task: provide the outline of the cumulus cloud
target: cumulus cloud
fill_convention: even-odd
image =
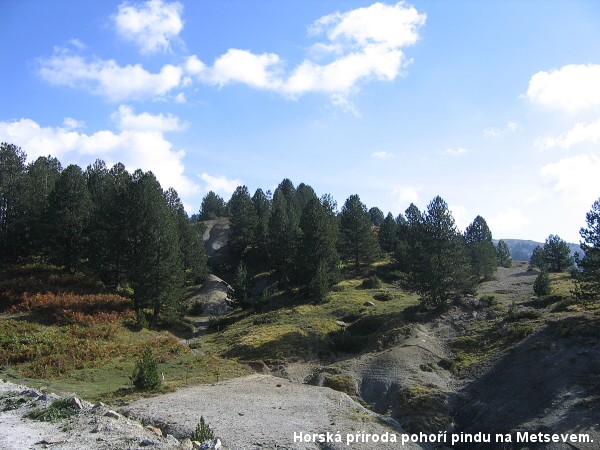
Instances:
[[[66,50],[58,50],[52,57],[38,59],[39,73],[41,77],[52,84],[82,89],[103,97],[112,102],[117,102],[125,100],[139,100],[149,98],[162,97],[183,84],[183,68],[168,64],[162,67],[158,73],[151,73],[144,69],[140,64],[120,66],[115,60],[87,59]]]
[[[399,186],[393,189],[392,194],[395,195],[398,201],[398,205],[405,208],[407,204],[412,203],[417,203],[420,197],[419,193],[421,190],[421,188],[416,186]]]
[[[242,181],[238,179],[230,179],[223,175],[212,176],[205,172],[198,176],[205,182],[205,192],[212,191],[216,193],[220,192],[223,193],[226,198],[230,196],[235,190],[239,186],[243,185]]]
[[[213,65],[208,65],[195,55],[188,56],[180,65],[164,65],[158,73],[149,72],[140,64],[121,66],[116,61],[85,57],[65,50],[58,50],[50,57],[39,59],[39,74],[52,84],[81,88],[114,102],[164,97],[177,88],[189,87],[194,81],[220,87],[236,83],[244,84],[252,88],[271,91],[294,100],[307,93],[317,92],[329,95],[333,105],[357,116],[361,115],[347,97],[363,83],[372,80],[393,81],[411,61],[406,58],[403,50],[418,41],[420,28],[425,24],[426,15],[402,2],[391,5],[376,3],[368,7],[330,14],[317,19],[309,28],[309,36],[321,40],[310,47],[304,60],[288,68],[286,61],[275,53],[255,53],[247,49],[231,48],[215,59]],[[159,0],[151,0],[145,3],[121,4],[113,18],[117,32],[123,37],[137,44],[144,54],[169,49],[183,27],[181,3],[169,3]],[[179,92],[171,96],[176,102],[183,102],[185,94]]]
[[[555,70],[538,72],[531,77],[527,92],[525,96],[534,103],[548,109],[564,111],[570,113],[574,113],[594,108],[598,108],[600,104],[600,65],[596,64],[586,65],[567,65]]]
[[[119,129],[124,130],[151,131],[159,132],[180,131],[186,128],[187,124],[183,123],[180,119],[172,114],[168,113],[166,115],[162,114],[155,115],[145,112],[136,115],[131,107],[125,105],[121,105],[118,110],[111,115],[111,119],[116,123]]]
[[[448,207],[455,221],[456,226],[461,230],[465,230],[469,224],[467,216],[467,212],[466,208],[462,205],[449,205]]]
[[[547,164],[541,168],[540,175],[543,180],[548,183],[554,192],[568,194],[576,199],[580,199],[584,196],[586,204],[595,199],[600,191],[600,177],[597,176],[600,172],[600,157],[594,154],[582,154],[575,156],[562,159],[554,163]]]
[[[585,123],[581,122],[577,123],[567,132],[554,137],[539,138],[535,141],[534,145],[541,150],[545,150],[556,147],[560,147],[564,149],[569,149],[576,145],[584,143],[591,143],[596,144],[600,142],[600,119],[591,123]]]
[[[279,55],[272,53],[257,54],[247,50],[231,48],[208,67],[195,56],[189,57],[185,65],[187,73],[195,75],[203,82],[220,86],[235,83],[241,83],[257,89],[271,90],[293,99],[310,92],[320,92],[330,94],[334,104],[349,112],[357,114],[352,104],[345,98],[361,81],[372,79],[391,81],[400,75],[402,68],[410,62],[406,59],[402,49],[415,43],[419,36],[418,31],[425,23],[426,15],[418,12],[415,8],[400,2],[394,5],[377,3],[365,8],[360,8],[343,13],[338,12],[319,18],[309,28],[309,34],[313,37],[324,37],[326,42],[317,42],[309,50],[309,55],[317,56],[318,62],[308,58],[289,70],[285,71],[285,62]]]
[[[133,111],[124,109],[118,112],[117,118],[125,117],[121,131],[117,133],[109,130],[102,130],[88,134],[79,132],[67,127],[45,127],[27,118],[9,122],[0,122],[0,140],[13,143],[21,147],[28,155],[29,160],[34,160],[40,156],[52,155],[58,158],[64,163],[76,163],[84,166],[90,163],[92,158],[102,158],[109,164],[121,162],[130,170],[141,169],[145,171],[152,171],[157,177],[163,188],[174,187],[183,198],[199,191],[199,187],[186,177],[183,161],[185,154],[183,150],[175,151],[169,141],[164,138],[165,126],[160,124],[166,116],[152,116],[146,113],[135,116]],[[157,129],[151,129],[149,124],[153,122],[159,125]]]
[[[510,237],[513,233],[517,233],[523,230],[530,223],[526,216],[519,210],[512,207],[508,207],[492,217],[488,222],[493,235],[506,238]]]
[[[145,2],[133,4],[123,3],[119,5],[117,13],[112,17],[117,33],[123,38],[137,45],[143,54],[148,54],[168,50],[173,42],[177,41],[179,34],[183,28],[183,21],[181,17],[183,7],[181,3],[177,2],[168,3],[161,0],[150,0]]]
[[[377,151],[372,153],[371,152],[371,157],[377,159],[390,159],[395,157],[396,156],[392,153],[387,151]]]
[[[467,150],[466,149],[461,147],[456,147],[458,148],[448,148],[440,151],[439,153],[443,155],[450,156],[463,156],[467,154]]]

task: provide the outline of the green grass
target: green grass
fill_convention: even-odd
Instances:
[[[343,321],[349,324],[348,331],[352,331],[352,323],[363,320],[367,317],[378,317],[381,326],[377,328],[378,333],[397,327],[401,319],[401,313],[408,307],[419,303],[416,296],[407,294],[391,285],[383,285],[395,295],[392,300],[378,303],[374,306],[365,306],[365,301],[371,301],[379,289],[356,289],[362,284],[362,279],[342,280],[321,304],[299,304],[279,293],[272,302],[272,310],[261,313],[251,314],[239,312],[227,320],[229,324],[220,332],[211,334],[202,342],[202,348],[223,356],[245,359],[259,359],[270,362],[292,359],[310,359],[324,357],[332,351],[332,334],[341,331],[341,327],[335,322]],[[372,329],[367,335],[376,331]]]
[[[33,420],[49,422],[56,422],[74,415],[77,413],[77,409],[73,405],[70,399],[66,398],[62,398],[55,401],[47,408],[36,408],[27,413],[25,417]]]

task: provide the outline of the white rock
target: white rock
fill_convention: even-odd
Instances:
[[[105,417],[109,417],[115,419],[119,419],[121,416],[116,412],[112,410],[108,410],[104,415]]]

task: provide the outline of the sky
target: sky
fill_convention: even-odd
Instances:
[[[31,162],[40,156],[55,155],[64,165],[77,164],[84,168],[100,157],[110,166],[120,161],[130,170],[152,170],[164,188],[175,187],[190,214],[198,212],[203,197],[210,189],[227,200],[238,185],[272,190],[285,178],[311,185],[319,195],[331,193],[341,207],[348,196],[358,194],[365,205],[398,215],[413,203],[423,210],[437,194],[446,200],[461,231],[479,214],[486,219],[495,238],[516,238],[543,241],[552,233],[576,244],[587,213],[600,192],[600,1],[477,0],[392,2],[313,0],[180,0],[118,1],[104,0],[0,0],[0,141],[21,146]]]

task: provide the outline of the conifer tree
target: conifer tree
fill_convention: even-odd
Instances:
[[[458,231],[451,213],[445,201],[439,195],[429,203],[427,211],[423,216],[421,225],[422,229],[418,236],[419,246],[419,251],[413,255],[414,261],[411,265],[411,270],[409,274],[409,287],[422,296],[421,301],[428,306],[439,306],[445,304],[447,300],[466,291],[471,288],[469,273],[470,271],[464,238]]]
[[[497,267],[497,254],[496,249],[492,241],[492,235],[484,218],[478,215],[471,224],[467,228],[465,232],[465,239],[470,260],[472,271],[477,280],[490,278],[493,274]]]
[[[202,201],[200,211],[199,220],[203,221],[208,220],[215,219],[224,216],[226,211],[225,201],[222,198],[212,191],[209,191]]]
[[[199,224],[191,222],[177,193],[173,188],[169,188],[165,193],[165,199],[177,226],[180,256],[184,270],[188,279],[195,283],[203,283],[208,277],[207,258],[204,247],[201,230]]]
[[[89,230],[89,263],[92,270],[106,285],[114,288],[126,282],[128,278],[128,268],[133,250],[134,241],[131,236],[132,226],[130,214],[131,202],[130,198],[132,178],[123,165],[118,163],[109,170],[103,167],[104,163],[98,162],[93,166],[88,167],[86,173],[94,204]]]
[[[252,198],[253,203],[257,217],[257,223],[255,232],[255,236],[260,259],[262,260],[266,260],[268,251],[268,227],[271,211],[271,206],[270,201],[266,194],[260,188],[255,191],[255,193]]]
[[[296,253],[299,240],[299,235],[300,231],[294,205],[290,205],[283,189],[278,187],[275,191],[273,199],[271,212],[269,220],[269,253],[271,256],[272,265],[275,270],[280,281],[284,283],[293,282],[295,273]]]
[[[246,267],[243,261],[240,261],[236,269],[234,278],[232,286],[235,292],[235,297],[237,301],[240,305],[244,307],[248,305],[250,298],[250,284]]]
[[[133,176],[130,198],[131,238],[135,244],[132,248],[129,271],[131,283],[134,291],[134,302],[137,310],[151,306],[155,317],[162,313],[168,316],[178,316],[182,311],[183,282],[184,276],[180,255],[177,226],[165,199],[162,189],[152,172],[144,172],[137,170]]]
[[[23,221],[23,193],[25,182],[25,168],[26,154],[18,147],[12,144],[2,143],[0,147],[0,260],[15,260],[19,257],[23,243],[22,227]]]
[[[46,216],[48,211],[50,194],[54,189],[55,184],[62,169],[62,167],[58,159],[49,156],[47,157],[40,157],[35,161],[27,166],[27,169],[24,195],[24,208],[25,212],[24,231],[28,244],[25,253],[32,256],[41,257],[43,262],[46,260],[49,252],[48,243],[50,238]]]
[[[365,206],[360,200],[359,195],[352,195],[346,201],[340,213],[340,247],[342,256],[347,260],[351,260],[354,265],[355,272],[359,274],[361,264],[367,264],[375,260],[379,250],[377,241],[371,226],[371,219]]]
[[[384,215],[382,211],[378,208],[377,207],[373,207],[368,210],[368,212],[371,220],[371,224],[374,226],[381,226],[384,220]]]
[[[583,240],[580,245],[584,255],[582,258],[577,257],[577,263],[580,270],[574,272],[574,276],[576,284],[575,293],[576,298],[581,304],[586,305],[592,301],[597,300],[600,296],[600,198],[594,202],[591,209],[586,215],[586,227],[580,229],[580,235]]]
[[[505,241],[499,240],[496,248],[497,258],[497,262],[499,266],[506,268],[512,267],[512,260],[509,248]]]
[[[547,238],[543,248],[549,272],[562,272],[573,266],[573,259],[571,256],[571,252],[566,242],[556,235],[551,235]]]
[[[393,251],[398,240],[397,231],[398,228],[395,220],[391,212],[385,217],[380,227],[378,238],[381,249],[386,252],[390,253]]]
[[[547,259],[543,248],[539,245],[534,248],[529,261],[531,267],[536,267],[543,270],[547,270]]]
[[[309,297],[317,301],[323,301],[330,287],[337,281],[339,274],[339,256],[336,249],[337,235],[337,224],[333,215],[329,214],[327,210],[317,198],[310,200],[305,206],[300,221],[301,237],[298,256],[299,262],[299,282],[307,289]]]
[[[87,230],[92,210],[92,202],[83,173],[77,165],[70,165],[59,176],[49,199],[48,221],[50,229],[52,258],[59,264],[63,265],[67,271],[74,273],[80,266],[87,249]]]
[[[242,255],[248,247],[255,243],[255,235],[258,219],[253,203],[246,186],[238,186],[232,196],[228,205],[230,213],[231,230],[229,240],[233,250],[237,255]]]
[[[298,208],[301,214],[308,202],[318,198],[315,192],[312,187],[304,183],[300,183],[297,188],[296,193],[296,197],[298,205]]]

